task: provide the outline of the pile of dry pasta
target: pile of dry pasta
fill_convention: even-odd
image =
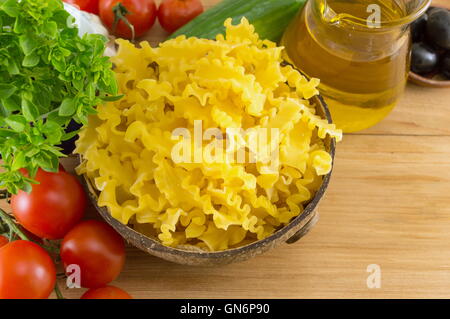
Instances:
[[[315,107],[308,100],[317,94],[318,79],[309,81],[290,66],[282,64],[282,48],[269,41],[260,40],[247,20],[243,19],[239,25],[232,26],[230,19],[225,22],[226,36],[218,35],[216,40],[180,37],[165,42],[154,48],[144,41],[139,48],[124,40],[118,40],[120,48],[113,61],[123,99],[98,106],[98,114],[90,117],[88,125],[82,130],[76,151],[82,155],[82,162],[76,172],[88,176],[99,192],[99,205],[107,207],[114,218],[151,237],[159,239],[164,245],[185,248],[195,247],[209,251],[218,251],[240,246],[267,237],[299,215],[321,185],[322,177],[331,171],[332,160],[323,143],[327,135],[340,140],[342,133],[315,113]],[[214,128],[220,135],[196,140],[196,124],[201,123],[202,132]],[[174,149],[182,149],[196,156],[174,159]],[[231,142],[221,155],[218,148],[211,151],[210,144],[225,142]],[[254,143],[262,129],[268,131],[265,142]],[[228,134],[230,128],[245,130],[246,134]],[[248,159],[239,161],[234,158],[238,152]],[[180,128],[187,134],[176,136],[173,132]]]

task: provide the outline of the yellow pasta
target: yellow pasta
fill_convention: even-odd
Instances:
[[[308,100],[317,94],[318,79],[308,80],[293,68],[282,63],[282,48],[267,40],[261,40],[244,17],[239,25],[231,25],[231,18],[225,22],[226,36],[218,35],[215,40],[179,37],[165,42],[153,49],[146,41],[136,47],[127,41],[118,39],[119,48],[117,56],[112,59],[123,99],[98,106],[98,114],[92,115],[80,134],[76,151],[82,155],[82,162],[76,171],[89,177],[99,192],[99,205],[107,207],[113,217],[168,246],[216,251],[237,247],[269,236],[303,212],[304,208],[320,187],[323,176],[329,173],[332,167],[332,159],[323,142],[327,135],[340,141],[343,133],[316,114],[315,106]]]

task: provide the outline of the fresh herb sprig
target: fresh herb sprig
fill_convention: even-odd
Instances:
[[[0,189],[5,188],[11,193],[15,194],[21,189],[29,192],[38,167],[51,172],[58,171],[58,161],[63,155],[59,146],[61,142],[72,138],[78,132],[66,133],[65,129],[72,119],[79,123],[87,123],[88,115],[96,112],[95,107],[105,101],[116,99],[118,88],[109,59],[103,56],[106,40],[105,36],[89,34],[79,37],[70,15],[65,11],[61,0],[0,0],[0,153],[3,162],[0,177]],[[28,178],[19,171],[24,167],[28,172]]]

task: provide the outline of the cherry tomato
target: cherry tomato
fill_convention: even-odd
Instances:
[[[36,244],[28,241],[19,240],[10,243],[0,249],[0,299],[44,299],[48,298],[54,288],[56,280],[56,271],[54,263],[46,251]]]
[[[4,237],[5,236],[0,236],[0,248],[4,246],[9,243],[9,242],[8,238]]]
[[[65,268],[70,265],[74,264],[80,266],[81,276],[81,286],[88,288],[97,288],[105,286],[112,281],[119,275],[123,268],[125,260],[125,246],[122,237],[110,226],[106,223],[94,220],[90,220],[81,222],[70,231],[64,238],[61,244],[60,254]]]
[[[32,233],[42,238],[51,239],[61,239],[83,217],[87,202],[85,193],[81,185],[73,175],[61,170],[57,173],[50,173],[39,169],[35,177],[39,184],[33,184],[31,193],[20,191],[17,195],[13,195],[11,199],[12,211],[18,222],[26,229]]]
[[[158,18],[161,25],[168,32],[172,33],[202,13],[204,10],[201,0],[163,0],[158,10]]]
[[[99,5],[101,21],[117,36],[124,38],[131,39],[133,36],[132,32],[129,26],[125,23],[124,19],[120,19],[114,33],[114,22],[116,14],[113,10],[120,4],[120,14],[134,26],[135,37],[139,37],[145,34],[149,30],[151,29],[155,22],[157,15],[157,8],[155,2],[152,0],[100,0]]]
[[[99,11],[99,0],[63,0],[64,2],[77,6],[80,10],[84,11],[98,15]]]
[[[106,286],[106,287],[91,289],[82,295],[81,299],[133,299],[128,293],[121,289],[113,286]]]

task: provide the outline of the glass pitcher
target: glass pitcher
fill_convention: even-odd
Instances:
[[[432,0],[309,0],[303,10],[290,25],[283,36],[282,43],[286,49],[285,59],[293,64],[307,76],[321,79],[319,89],[329,106],[335,123],[345,132],[354,132],[373,126],[390,113],[403,93],[407,80],[410,64],[410,51],[411,47],[410,24],[424,13],[425,13]]]

